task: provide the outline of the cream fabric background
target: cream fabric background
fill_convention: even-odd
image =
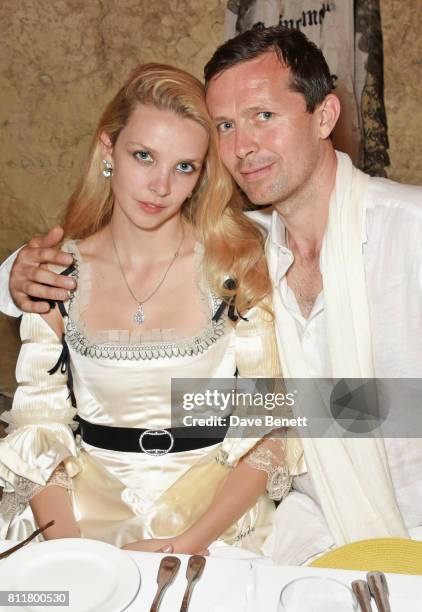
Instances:
[[[133,67],[140,62],[163,61],[188,69],[200,78],[203,65],[222,38],[226,0],[160,0],[154,3],[143,0],[23,0],[13,3],[0,0],[2,53],[0,59],[0,137],[3,145],[0,149],[0,260],[26,239],[54,224],[79,174],[99,112]],[[389,124],[391,166],[388,172],[390,178],[413,183],[422,183],[421,136],[422,108],[420,104],[422,76],[422,44],[420,35],[422,20],[419,0],[381,0],[385,63],[385,99]],[[0,316],[0,393],[14,389],[13,370],[18,348],[16,323]]]

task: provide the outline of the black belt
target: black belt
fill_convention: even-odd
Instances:
[[[204,437],[204,427],[179,427],[164,429],[147,429],[109,426],[91,423],[77,416],[75,420],[79,421],[79,428],[77,432],[87,444],[104,449],[125,452],[139,452],[157,456],[172,453],[198,449],[216,444],[222,441],[226,434],[228,426],[218,426],[207,428],[207,432],[215,437]]]

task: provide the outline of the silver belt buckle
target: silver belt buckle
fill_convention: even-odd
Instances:
[[[142,451],[146,454],[153,456],[161,456],[166,454],[170,452],[174,445],[174,438],[171,432],[165,429],[148,429],[141,434],[139,440],[139,445]],[[155,436],[168,436],[170,444],[168,449],[162,449],[158,448],[154,449],[146,449],[143,444],[143,438],[148,435]]]

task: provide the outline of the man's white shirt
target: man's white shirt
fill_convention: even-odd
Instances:
[[[385,179],[372,178],[366,197],[366,241],[362,246],[364,258],[367,292],[370,312],[375,374],[377,378],[422,378],[422,188],[393,182]],[[272,279],[282,301],[295,321],[302,342],[302,346],[310,373],[316,377],[331,376],[326,329],[323,291],[319,294],[308,319],[303,317],[293,291],[288,287],[286,273],[295,259],[285,242],[285,230],[281,217],[274,211],[267,210],[248,213],[249,217],[266,229],[270,235],[271,247],[278,255],[277,277]]]
[[[3,263],[0,268],[0,311],[7,315],[14,317],[19,317],[23,312],[16,306],[11,297],[9,289],[9,276],[14,262],[19,251],[16,251],[9,256]]]
[[[370,317],[375,377],[380,378],[422,378],[422,188],[396,183],[385,179],[371,178],[366,196],[366,239],[362,246]],[[309,372],[314,377],[331,377],[331,372],[324,306],[324,292],[319,293],[308,319],[303,317],[294,293],[288,285],[286,274],[295,259],[285,241],[285,228],[279,213],[269,210],[248,213],[249,217],[266,229],[269,234],[270,247],[277,256],[277,277],[272,279],[274,287],[296,324]],[[411,532],[422,524],[422,438],[390,438],[385,440],[386,449],[397,500],[406,525]],[[312,510],[308,507],[305,514],[307,524],[302,524],[308,540],[321,532],[321,517],[316,513],[314,527],[310,516]],[[315,500],[315,494],[308,476],[296,478],[295,488]],[[317,538],[308,552],[310,557],[327,546],[327,538],[320,536],[320,544]],[[287,513],[279,506],[285,526],[289,516],[293,520],[296,511],[303,502],[298,500]],[[421,540],[422,531],[416,530]]]

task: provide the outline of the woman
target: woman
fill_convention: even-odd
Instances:
[[[221,430],[215,440],[176,440],[170,433],[170,378],[231,378],[236,369],[244,376],[279,375],[270,317],[255,305],[269,290],[268,276],[261,274],[258,287],[254,275],[257,266],[265,268],[260,233],[244,217],[238,222],[229,204],[233,187],[218,157],[215,129],[206,110],[202,85],[193,76],[174,68],[153,64],[139,67],[106,108],[93,141],[85,173],[65,212],[65,249],[74,255],[77,284],[66,313],[62,306],[42,315],[24,315],[21,328],[23,343],[17,367],[18,388],[12,410],[6,417],[10,425],[7,437],[0,442],[0,484],[5,488],[0,510],[1,536],[20,540],[38,525],[54,518],[56,524],[45,533],[46,538],[89,536],[139,550],[156,550],[171,544],[175,552],[198,553],[217,539],[258,551],[270,527],[274,504],[265,493],[269,478],[273,497],[284,495],[302,452],[296,441],[225,439]],[[240,310],[248,309],[248,319],[237,324],[236,334],[221,305],[221,297]],[[199,240],[221,244],[205,258],[206,276]],[[75,415],[80,425],[80,436],[74,437]],[[236,278],[236,296],[226,278]],[[220,298],[210,291],[210,286],[220,289]]]

